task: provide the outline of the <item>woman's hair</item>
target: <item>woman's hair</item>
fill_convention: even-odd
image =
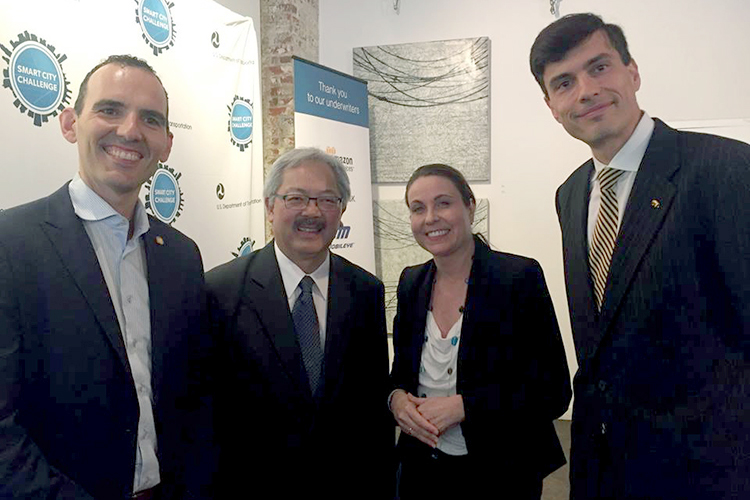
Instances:
[[[462,173],[449,165],[436,163],[422,166],[415,170],[408,181],[406,186],[405,199],[407,207],[409,203],[408,196],[409,189],[414,182],[421,177],[432,176],[439,176],[448,179],[456,188],[459,193],[464,204],[468,207],[472,202],[477,203],[472,190]]]

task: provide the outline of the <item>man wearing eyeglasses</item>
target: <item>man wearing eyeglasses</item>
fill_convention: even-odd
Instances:
[[[329,250],[350,197],[349,179],[339,160],[315,148],[301,148],[285,153],[273,164],[264,188],[265,205],[275,239],[262,249],[218,267],[206,275],[215,333],[222,347],[222,371],[217,399],[217,425],[221,454],[218,484],[228,498],[245,489],[260,498],[297,498],[318,491],[324,498],[387,498],[391,483],[390,454],[394,441],[394,426],[383,402],[388,396],[388,364],[383,285],[377,278]]]

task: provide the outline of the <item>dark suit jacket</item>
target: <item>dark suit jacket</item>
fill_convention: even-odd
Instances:
[[[459,347],[457,393],[463,396],[466,420],[460,424],[469,453],[488,481],[503,484],[503,489],[524,487],[523,478],[541,479],[565,463],[565,457],[551,421],[566,411],[571,397],[570,380],[563,346],[553,308],[540,265],[532,259],[493,251],[475,236],[475,251],[469,282]],[[424,264],[404,269],[398,285],[398,309],[394,324],[394,342],[395,356],[391,375],[393,386],[416,395],[426,320],[436,267],[432,260]],[[403,433],[399,439],[399,448],[405,453],[409,447],[423,446],[414,438]]]
[[[616,242],[601,314],[596,311],[588,265],[586,228],[592,161],[585,163],[557,190],[557,206],[562,230],[567,291],[579,369],[574,381],[575,397],[572,430],[571,482],[573,499],[614,498],[713,499],[743,497],[750,488],[750,288],[750,145],[714,136],[676,131],[657,120],[653,135],[640,165]]]
[[[0,497],[24,499],[98,498],[107,500],[125,498],[132,494],[139,409],[127,356],[112,302],[90,240],[79,218],[75,215],[66,185],[49,197],[0,213]],[[186,377],[195,360],[190,350],[200,348],[199,328],[202,308],[202,264],[196,245],[179,232],[152,218],[149,232],[144,235],[147,263],[151,319],[153,408],[156,425],[161,478],[165,486],[184,486],[184,467],[193,437],[189,430],[200,409],[195,385]],[[203,471],[190,471],[188,479],[196,479]],[[164,245],[155,243],[156,236],[162,236]]]
[[[339,256],[332,254],[328,295],[325,355],[324,393],[318,402],[312,398],[272,241],[265,247],[247,256],[238,258],[207,273],[207,281],[214,332],[221,340],[220,361],[225,373],[218,386],[216,422],[221,436],[220,487],[230,496],[242,491],[264,498],[297,498],[301,495],[319,494],[326,498],[385,498],[391,481],[389,462],[395,434],[386,403],[388,391],[388,361],[384,305],[384,287],[378,279]]]

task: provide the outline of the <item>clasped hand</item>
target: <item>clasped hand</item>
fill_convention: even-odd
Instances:
[[[403,432],[410,434],[429,446],[436,448],[439,436],[451,427],[463,421],[465,417],[462,395],[443,397],[434,397],[420,398],[401,390],[396,390],[391,400],[391,410]]]

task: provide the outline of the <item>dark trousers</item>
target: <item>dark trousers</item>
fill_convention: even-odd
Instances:
[[[540,500],[542,491],[542,478],[532,478],[508,477],[508,473],[499,466],[496,470],[491,464],[479,463],[470,455],[450,456],[438,450],[433,450],[425,445],[421,445],[402,449],[398,481],[398,500],[478,499],[505,498],[515,500]]]

